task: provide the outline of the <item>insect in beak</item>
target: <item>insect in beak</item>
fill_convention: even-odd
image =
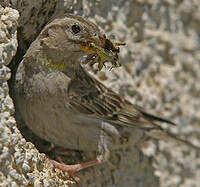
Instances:
[[[122,46],[127,45],[123,42],[114,42],[104,37],[104,42],[103,47],[98,46],[98,45],[93,42],[90,42],[86,44],[81,46],[81,49],[86,52],[89,53],[88,58],[86,58],[84,64],[86,64],[91,61],[92,65],[96,63],[98,63],[98,67],[99,71],[102,69],[106,62],[111,62],[112,64],[112,66],[110,70],[113,68],[120,67],[121,65],[118,60],[119,60],[118,54],[120,51],[119,45],[120,46]]]

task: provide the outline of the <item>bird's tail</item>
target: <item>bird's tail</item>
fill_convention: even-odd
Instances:
[[[156,128],[154,129],[148,129],[146,132],[147,135],[154,138],[159,139],[167,140],[167,141],[171,140],[172,141],[176,141],[177,143],[181,143],[187,146],[192,148],[197,151],[200,152],[200,146],[195,145],[192,143],[188,141],[182,137],[176,135],[166,130],[161,128],[160,129],[156,129]]]

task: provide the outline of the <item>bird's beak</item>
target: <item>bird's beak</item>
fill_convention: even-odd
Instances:
[[[85,42],[81,44],[81,50],[89,54],[85,61],[85,63],[92,62],[92,64],[98,63],[98,67],[100,71],[105,65],[106,62],[110,62],[112,63],[112,67],[110,68],[121,66],[118,60],[119,59],[118,55],[120,51],[119,46],[125,45],[125,43],[120,43],[114,42],[106,37],[106,35],[104,35],[97,37],[93,37],[89,39]]]

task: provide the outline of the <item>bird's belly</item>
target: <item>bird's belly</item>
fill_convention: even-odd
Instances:
[[[104,142],[109,149],[115,149],[120,143],[120,139],[121,137],[117,128],[114,126],[99,119],[91,118],[87,116],[81,116],[77,113],[74,113],[68,109],[65,102],[59,98],[52,98],[50,97],[46,98],[42,98],[38,97],[33,99],[33,101],[29,98],[27,102],[21,98],[20,101],[20,105],[17,107],[20,112],[23,119],[28,127],[36,134],[42,138],[56,145],[69,149],[73,149],[87,151],[98,151],[99,146],[103,146]]]
[[[39,74],[37,79],[34,77],[26,83],[25,81],[18,82],[16,86],[16,95],[15,100],[17,105],[16,110],[18,110],[22,118],[25,122],[28,127],[36,134],[42,138],[64,148],[89,151],[97,150],[105,144],[110,148],[108,149],[114,149],[116,145],[119,145],[120,139],[120,135],[118,131],[114,126],[99,119],[92,118],[87,116],[82,116],[78,113],[74,113],[70,108],[68,99],[67,92],[68,85],[70,81],[66,76],[61,73],[55,73],[48,77],[43,75]],[[23,92],[28,88],[29,92]]]
[[[119,145],[120,137],[118,130],[112,125],[97,119],[91,119],[87,117],[80,116],[77,114],[69,112],[66,109],[61,103],[54,103],[52,107],[50,101],[48,106],[40,105],[39,104],[30,106],[30,111],[27,107],[27,113],[25,119],[26,124],[40,137],[57,145],[69,149],[73,149],[87,151],[98,151],[99,146],[105,143],[110,149],[114,149],[116,145]]]

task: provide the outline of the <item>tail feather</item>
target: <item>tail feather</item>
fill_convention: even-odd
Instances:
[[[190,147],[199,152],[200,152],[200,147],[195,145],[192,143],[184,139],[183,138],[172,133],[163,129],[150,129],[145,133],[149,136],[157,139],[169,140],[176,141],[178,143],[182,143],[188,146],[189,147]]]

